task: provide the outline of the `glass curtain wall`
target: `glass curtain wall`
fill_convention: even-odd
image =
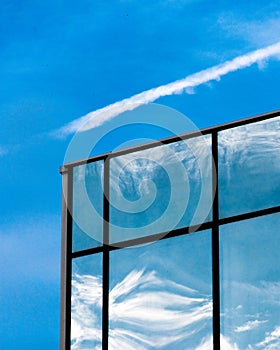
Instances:
[[[280,348],[280,260],[278,250],[280,243],[280,118],[276,112],[252,118],[144,145],[65,165],[63,174],[65,203],[63,235],[64,239],[62,273],[63,277],[61,350],[150,350],[181,350],[226,349],[243,350]]]

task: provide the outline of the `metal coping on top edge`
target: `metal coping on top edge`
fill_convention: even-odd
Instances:
[[[212,132],[218,132],[223,130],[257,122],[264,120],[269,119],[280,116],[280,110],[276,110],[271,112],[270,112],[245,118],[221,124],[215,126],[209,127],[199,130],[192,131],[187,133],[173,136],[149,142],[143,144],[106,153],[75,161],[66,163],[60,167],[60,173],[62,174],[67,172],[69,168],[72,168],[76,166],[82,165],[100,160],[104,160],[108,157],[114,157],[146,149],[155,147],[164,144],[170,143],[189,138],[195,137],[200,134],[209,134]]]

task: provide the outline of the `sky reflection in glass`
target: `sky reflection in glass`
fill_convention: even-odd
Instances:
[[[163,234],[172,230],[206,222],[220,232],[220,265],[221,350],[271,350],[280,349],[280,260],[278,252],[280,244],[280,214],[271,214],[272,210],[268,210],[266,215],[229,224],[220,219],[245,213],[260,214],[253,211],[280,205],[280,117],[218,132],[219,186],[219,219],[212,223],[212,174],[211,135],[198,137],[120,156],[109,156],[110,167],[109,230],[110,244],[157,233]],[[208,350],[213,348],[212,327],[212,264],[211,229],[188,234],[183,230],[171,233],[179,236],[160,240],[152,244],[120,249],[102,246],[103,222],[103,161],[98,161],[85,165],[74,167],[73,250],[77,256],[80,250],[97,247],[89,256],[73,259],[72,280],[72,303],[71,350],[101,350],[102,270],[102,256],[104,249],[109,249],[109,260],[103,264],[110,267],[109,290],[109,350],[183,350]],[[240,220],[239,216],[228,220]]]
[[[221,246],[220,254],[221,272],[221,329],[222,333],[236,343],[239,349],[280,349],[280,276],[280,257],[279,253],[280,241],[279,229],[280,225],[280,213],[266,216],[226,225],[221,227],[221,234],[220,238]]]
[[[211,219],[212,193],[212,172],[211,139],[208,135],[194,138],[124,155],[112,159],[110,167],[110,242],[114,243],[123,240],[146,236],[150,234],[169,231],[176,228],[200,224]]]
[[[74,259],[72,263],[72,286],[71,309],[71,350],[101,350],[102,334],[101,328],[102,324],[102,254],[96,254]]]
[[[280,117],[275,118],[226,130],[219,133],[219,179],[220,217],[225,217],[244,213],[271,207],[276,205],[280,205]]]
[[[103,226],[103,160],[79,166],[73,168],[73,236],[72,240],[73,252],[98,246],[102,244]]]
[[[193,234],[162,240],[155,243],[134,248],[129,248],[110,252],[110,332],[109,336],[110,350],[117,350],[121,349],[132,350],[160,349],[165,350],[199,349],[207,343],[207,350],[212,348],[211,342],[212,326],[212,296],[211,238],[211,231],[202,231]]]

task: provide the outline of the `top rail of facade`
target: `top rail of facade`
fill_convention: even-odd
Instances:
[[[165,144],[167,144],[203,135],[211,134],[211,133],[233,128],[241,126],[274,118],[280,115],[280,110],[276,110],[271,112],[270,112],[249,117],[221,124],[213,127],[209,127],[202,129],[193,131],[186,133],[168,137],[138,145],[127,148],[121,149],[79,160],[71,162],[65,164],[60,167],[60,173],[62,174],[68,171],[68,169],[77,166],[98,161],[123,155],[159,146]]]

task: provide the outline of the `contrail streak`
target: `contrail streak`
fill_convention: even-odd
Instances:
[[[201,71],[188,76],[180,80],[145,91],[102,108],[89,113],[65,125],[52,134],[61,137],[77,132],[89,130],[99,126],[120,114],[126,111],[132,110],[141,105],[147,104],[156,100],[161,97],[180,93],[184,92],[188,93],[187,89],[193,88],[214,80],[218,80],[223,76],[227,74],[250,66],[256,63],[280,54],[280,41],[274,44],[248,53],[237,57],[232,60],[226,62]]]

